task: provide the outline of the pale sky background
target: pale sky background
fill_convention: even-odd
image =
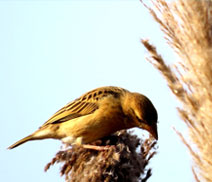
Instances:
[[[54,156],[61,146],[60,140],[48,140],[29,142],[11,151],[5,149],[11,144],[34,131],[48,119],[55,112],[70,101],[80,96],[85,92],[97,87],[111,85],[123,87],[131,91],[143,93],[151,99],[158,111],[159,117],[159,132],[158,153],[149,165],[153,168],[153,176],[147,181],[152,182],[184,182],[193,181],[190,165],[190,155],[172,128],[174,126],[184,132],[184,128],[176,112],[177,103],[168,88],[163,78],[153,66],[145,60],[147,53],[140,42],[140,38],[148,38],[158,46],[159,50],[165,58],[172,61],[174,57],[163,39],[159,28],[139,0],[119,1],[112,0],[80,1],[36,1],[31,0],[15,1],[0,1],[0,81],[1,85],[0,96],[1,126],[0,131],[0,180],[10,182],[42,182],[46,181],[57,182],[65,181],[59,174],[59,165],[54,166],[45,174],[44,167]],[[136,130],[137,134],[141,137],[144,131]]]

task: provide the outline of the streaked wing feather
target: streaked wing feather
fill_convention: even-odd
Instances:
[[[79,98],[69,103],[62,108],[53,115],[49,120],[45,122],[43,126],[49,124],[54,124],[67,121],[81,116],[93,113],[99,106],[99,100],[110,95],[112,95],[115,97],[119,97],[121,93],[123,93],[127,91],[127,90],[118,87],[114,87],[110,86],[111,87],[104,87],[98,88],[86,93]]]

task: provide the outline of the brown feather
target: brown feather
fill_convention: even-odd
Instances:
[[[69,103],[58,111],[47,121],[46,121],[42,127],[49,124],[54,124],[64,122],[68,120],[93,113],[99,106],[99,100],[110,95],[112,95],[115,97],[119,97],[123,92],[127,92],[127,90],[117,87],[109,86],[107,87],[103,87],[95,89],[86,93],[79,98]]]

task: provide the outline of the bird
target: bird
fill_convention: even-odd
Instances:
[[[58,139],[65,143],[72,145],[79,145],[85,147],[83,148],[98,150],[107,149],[102,146],[97,146],[89,144],[90,143],[107,136],[117,131],[124,129],[128,129],[136,127],[143,129],[149,132],[152,137],[158,140],[158,134],[157,130],[158,116],[156,109],[152,103],[145,95],[135,92],[131,92],[123,88],[112,86],[105,86],[90,91],[84,94],[80,97],[69,103],[56,112],[55,114],[33,133],[20,140],[7,148],[12,149],[28,141],[46,139]]]

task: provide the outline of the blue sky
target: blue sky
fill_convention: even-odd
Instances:
[[[173,54],[166,44],[158,27],[146,10],[138,0],[124,1],[35,1],[20,1],[0,1],[0,65],[0,80],[1,84],[0,97],[1,124],[0,133],[1,142],[0,149],[0,177],[2,181],[32,182],[43,181],[63,181],[59,174],[59,165],[55,165],[46,174],[43,169],[45,165],[51,160],[61,145],[60,141],[52,140],[36,141],[27,143],[11,151],[6,149],[9,145],[34,131],[41,125],[55,112],[68,102],[78,97],[85,92],[97,87],[109,85],[119,86],[129,90],[142,93],[149,97],[157,108],[159,115],[159,148],[158,153],[150,164],[153,169],[153,175],[149,182],[163,181],[182,182],[192,181],[190,166],[190,157],[186,149],[172,128],[173,126],[185,133],[186,131],[176,112],[177,103],[168,88],[162,77],[144,58],[148,55],[140,42],[140,38],[148,38],[158,46],[160,52],[169,60],[174,60]],[[144,131],[138,129],[135,131],[141,138]]]

